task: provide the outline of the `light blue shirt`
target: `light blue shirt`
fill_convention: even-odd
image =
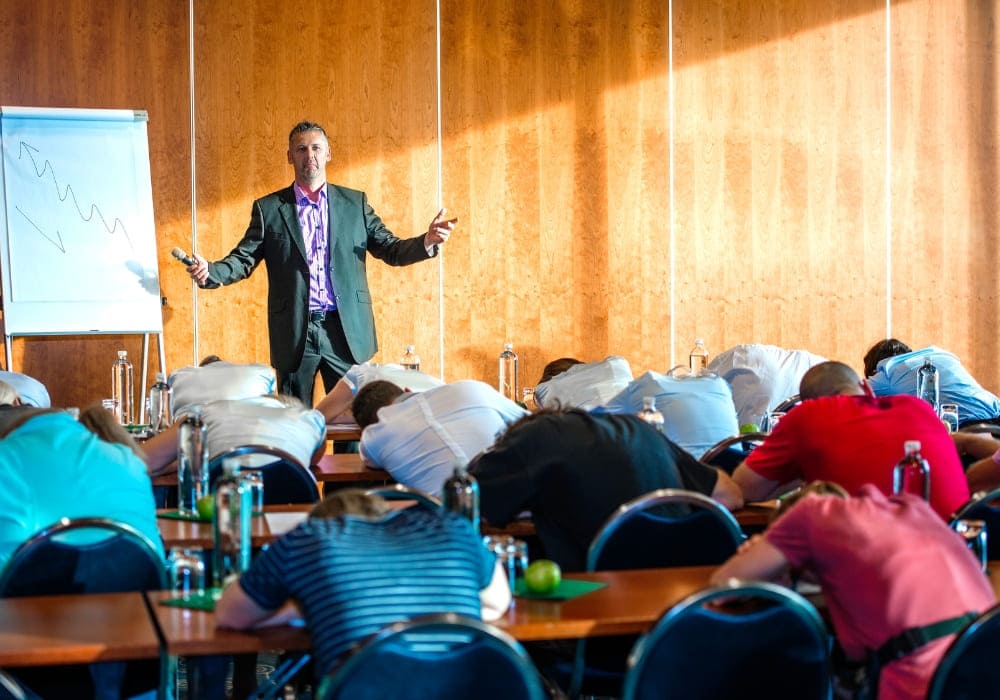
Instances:
[[[714,374],[691,377],[675,377],[649,371],[637,378],[596,412],[637,414],[643,407],[643,397],[654,396],[656,408],[664,415],[664,433],[672,441],[697,458],[718,442],[739,432],[737,417],[730,388],[725,380]]]
[[[534,392],[535,401],[541,408],[555,407],[592,409],[605,403],[627,386],[633,377],[628,361],[619,356],[610,356],[602,361],[575,365],[546,382],[538,384]]]
[[[957,356],[934,346],[888,358],[878,363],[875,375],[868,380],[874,392],[877,396],[904,394],[916,395],[919,369],[927,358],[937,368],[941,404],[950,403],[958,405],[960,422],[990,420],[1000,416],[1000,399],[982,387],[962,365]]]

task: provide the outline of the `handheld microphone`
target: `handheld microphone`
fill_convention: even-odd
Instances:
[[[174,258],[188,266],[196,265],[196,260],[188,256],[186,252],[179,247],[175,247],[171,252],[171,254]]]

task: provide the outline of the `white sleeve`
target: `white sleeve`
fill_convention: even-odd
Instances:
[[[483,620],[488,622],[496,620],[503,616],[509,607],[512,599],[509,582],[501,564],[498,560],[495,564],[493,576],[489,584],[479,592],[479,596],[481,604],[481,615]]]

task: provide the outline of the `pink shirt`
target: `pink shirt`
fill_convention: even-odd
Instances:
[[[767,541],[781,551],[793,566],[805,566],[814,571],[822,587],[827,608],[837,636],[846,653],[853,658],[861,658],[907,628],[926,625],[970,612],[983,612],[996,603],[992,587],[960,537],[951,531],[921,498],[910,496],[887,498],[873,485],[862,486],[857,497],[846,499],[809,495],[775,522],[765,533]],[[879,700],[923,699],[931,676],[953,636],[938,639],[881,669]]]
[[[328,253],[329,245],[328,216],[329,209],[326,186],[319,190],[318,198],[314,203],[296,182],[292,184],[296,200],[296,211],[308,258],[310,276],[309,311],[323,311],[336,308],[335,299],[330,275],[329,264],[330,257]]]
[[[921,441],[921,455],[930,463],[931,505],[943,519],[949,519],[952,513],[969,499],[969,489],[957,450],[947,430],[926,402],[909,395],[897,395],[875,399],[862,396],[832,396],[807,400],[787,413],[770,436],[746,458],[746,466],[764,478],[784,483],[800,477],[805,481],[822,480],[834,481],[853,494],[864,484],[871,483],[888,495],[892,493],[892,475],[895,464],[903,457],[905,440]]]

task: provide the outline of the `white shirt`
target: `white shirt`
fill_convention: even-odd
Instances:
[[[440,493],[444,482],[452,473],[456,463],[468,464],[472,457],[492,445],[509,424],[526,415],[526,411],[485,383],[472,380],[463,380],[407,396],[405,400],[382,408],[378,412],[378,422],[364,428],[359,448],[363,460],[372,466],[387,470],[396,481],[434,495]]]
[[[0,379],[13,387],[21,398],[22,403],[40,408],[47,408],[51,406],[49,393],[44,385],[36,379],[27,375],[14,372],[0,371]]]
[[[802,377],[809,368],[827,359],[804,350],[787,350],[773,345],[753,344],[742,344],[729,349],[718,355],[709,363],[708,368],[726,380],[730,385],[740,424],[754,423],[760,426],[762,417],[766,415],[784,400],[799,393],[799,385]]]
[[[236,400],[262,396],[276,392],[276,377],[272,367],[262,364],[238,364],[222,361],[218,361],[202,367],[192,366],[184,367],[172,372],[167,383],[172,387],[173,412],[177,414],[187,407],[217,400]]]
[[[445,384],[440,379],[418,370],[409,370],[398,364],[391,364],[375,365],[366,363],[352,366],[344,376],[344,380],[354,394],[369,382],[379,380],[389,381],[403,389],[412,392],[424,391]]]
[[[275,397],[260,396],[241,400],[218,400],[201,404],[201,415],[206,425],[209,454],[213,456],[230,449],[249,444],[265,445],[282,449],[296,458],[302,466],[309,467],[314,452],[326,440],[326,425],[323,415],[316,410],[291,407],[287,406]],[[275,460],[262,456],[251,460],[247,466],[261,466]]]
[[[567,408],[577,408],[590,409],[604,404],[625,388],[633,378],[630,366],[626,359],[616,356],[611,356],[602,361],[575,365],[566,371],[535,387],[534,398],[539,407],[551,407],[557,405]]]
[[[656,408],[663,414],[665,435],[697,459],[719,441],[738,433],[737,416],[728,384],[720,377],[713,375],[675,377],[655,372],[646,372],[632,382],[601,409],[610,413],[637,413],[642,409],[644,396],[654,396]]]

